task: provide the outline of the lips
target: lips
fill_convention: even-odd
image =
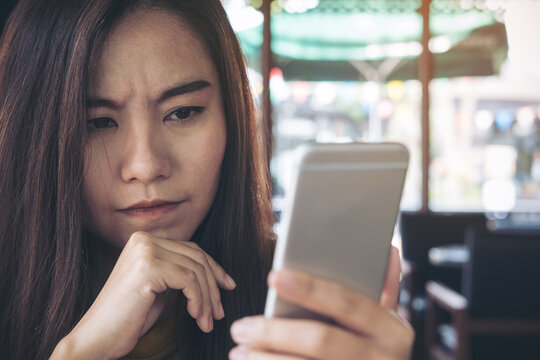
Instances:
[[[159,217],[163,216],[173,210],[183,202],[174,202],[162,200],[155,200],[151,201],[142,201],[132,205],[126,208],[117,210],[122,213],[130,216],[150,218]]]

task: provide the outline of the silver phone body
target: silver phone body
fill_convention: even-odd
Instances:
[[[403,145],[395,143],[349,143],[345,144],[309,144],[297,149],[292,187],[286,196],[273,262],[273,269],[289,268],[298,270],[318,277],[337,282],[376,301],[379,299],[386,273],[389,253],[408,163],[408,151]],[[265,316],[312,319],[329,322],[333,321],[318,314],[288,302],[278,297],[274,289],[270,288],[266,298]]]

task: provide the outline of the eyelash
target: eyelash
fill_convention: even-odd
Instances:
[[[117,123],[112,119],[108,117],[102,117],[98,118],[87,120],[87,124],[89,131],[103,131],[108,128],[113,127],[117,127]],[[100,121],[104,121],[102,120],[107,120],[107,124],[104,126],[97,126],[97,122]],[[111,124],[112,122],[112,126],[110,126]]]
[[[191,122],[195,120],[195,118],[192,113],[195,112],[197,115],[204,111],[204,107],[196,106],[189,106],[185,107],[181,107],[173,111],[165,116],[164,120],[175,121],[183,125]],[[117,127],[118,125],[112,118],[108,117],[99,117],[87,121],[87,125],[90,131],[103,131],[106,129],[113,127]],[[104,124],[100,124],[98,127],[98,121],[108,121]],[[179,116],[179,112],[187,112],[187,114],[183,114],[183,117]],[[175,115],[179,119],[172,119],[170,118]]]
[[[166,116],[164,120],[167,120],[179,122],[182,125],[187,124],[195,120],[197,116],[196,116],[204,111],[204,107],[196,106],[187,106],[185,107],[181,107],[173,111]],[[182,114],[185,116],[180,117],[179,114],[181,112],[187,112],[187,114]],[[170,119],[174,114],[178,119]],[[191,113],[195,112],[195,116]]]

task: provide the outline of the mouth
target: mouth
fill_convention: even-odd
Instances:
[[[152,218],[162,217],[170,212],[180,205],[183,201],[175,202],[160,200],[154,200],[152,201],[142,201],[132,205],[126,208],[117,210],[117,211],[127,215],[135,217]]]

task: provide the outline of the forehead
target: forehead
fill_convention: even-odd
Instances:
[[[214,66],[207,53],[199,37],[187,24],[182,18],[165,10],[159,9],[140,9],[125,16],[113,29],[106,40],[94,68],[91,72],[89,88],[90,93],[127,92],[136,88],[142,88],[151,93],[160,91],[165,87],[175,83],[205,78],[214,83],[217,77]]]

